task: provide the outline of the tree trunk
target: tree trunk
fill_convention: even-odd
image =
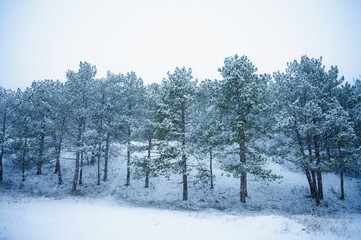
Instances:
[[[61,150],[62,138],[60,138],[59,141],[58,145],[55,147],[56,155],[56,169],[55,173],[58,173],[58,184],[61,185],[62,183],[61,167],[60,162],[60,156]]]
[[[343,167],[342,162],[341,164],[340,169],[340,173],[341,189],[341,200],[344,200],[344,186],[343,171]],[[338,146],[339,160],[341,162],[341,150],[340,146]]]
[[[341,200],[344,200],[345,196],[344,198],[344,182],[343,173],[343,169],[341,166],[340,171],[341,186]]]
[[[57,160],[56,158],[57,163],[56,164],[58,176],[58,184],[61,185],[62,183],[61,167],[60,162],[60,154],[57,154]]]
[[[79,184],[82,184],[83,169],[84,161],[84,141],[85,143],[84,135],[86,128],[86,118],[84,117],[82,117],[82,134],[80,140],[81,138],[81,145],[80,143],[81,148],[80,155],[80,169],[79,180]],[[85,106],[87,107],[87,102],[85,102]]]
[[[45,136],[44,134],[41,134],[39,148],[39,152],[37,164],[37,170],[36,174],[38,175],[42,174],[43,155],[44,146],[44,142]]]
[[[77,188],[77,184],[79,175],[79,164],[80,154],[78,150],[76,153],[75,166],[75,170],[74,177],[73,181],[72,192],[76,192]]]
[[[149,180],[150,170],[148,165],[147,167],[145,179],[145,188],[149,188]],[[153,139],[149,138],[148,143],[148,164],[150,163],[151,157],[151,152],[152,140]]]
[[[25,181],[25,170],[26,164],[25,160],[26,162],[27,146],[27,138],[25,138],[24,141],[24,148],[23,152],[22,161],[21,168],[22,166],[22,181]]]
[[[320,201],[318,192],[317,187],[316,173],[314,169],[311,169],[312,185],[313,190],[315,194],[316,205],[318,206],[320,205]],[[309,157],[310,164],[312,164],[313,160],[312,159],[312,148],[311,141],[310,137],[308,137],[307,142]]]
[[[82,128],[81,123],[79,126],[78,124],[78,129],[77,144],[77,148],[78,148],[76,152],[75,167],[74,177],[73,181],[72,192],[76,192],[77,188],[77,184],[79,176],[79,169],[80,151],[79,147],[80,148],[82,132],[81,130]]]
[[[3,181],[3,164],[4,146],[5,142],[6,126],[7,113],[7,109],[5,108],[3,117],[2,126],[1,137],[0,141],[1,141],[0,160],[0,182]]]
[[[83,164],[83,160],[84,154],[83,150],[81,150],[80,155],[80,166],[79,181],[80,186],[82,183]]]
[[[181,132],[182,150],[182,163],[183,185],[183,199],[184,201],[188,200],[188,190],[187,171],[187,158],[185,152],[185,147],[186,143],[185,134],[186,131],[185,126],[185,108],[184,103],[182,103],[181,116]]]
[[[107,181],[107,177],[108,163],[109,154],[110,138],[110,134],[108,131],[107,133],[106,139],[105,154],[104,171],[103,181]]]
[[[246,173],[243,169],[241,172],[240,185],[240,201],[245,203],[246,202],[247,192],[247,187],[246,189],[247,182],[246,177]],[[245,142],[241,142],[239,145],[240,155],[240,164],[244,165],[246,164],[245,147]]]
[[[97,167],[98,183],[96,184],[100,185],[100,162],[102,150],[102,142],[103,138],[102,140],[103,124],[103,115],[101,115],[100,120],[100,128],[99,133],[98,133],[100,137],[99,140],[98,156]],[[104,94],[102,94],[102,102],[104,105]]]
[[[320,157],[320,147],[318,143],[318,136],[315,136],[314,139],[315,150],[316,160],[317,172],[317,177],[318,191],[319,199],[323,199],[323,192],[322,177],[322,173],[320,167],[321,158]]]
[[[322,174],[321,170],[317,170],[316,175],[317,173],[317,177],[318,193],[319,199],[322,200],[323,198],[323,187],[322,178]]]
[[[102,143],[100,140],[98,151],[97,167],[97,172],[98,180],[97,185],[100,185],[100,167],[101,151]]]
[[[184,154],[182,155],[183,169],[183,199],[184,201],[188,200],[188,191],[187,176],[187,172],[186,155]]]
[[[213,176],[213,158],[212,149],[211,146],[209,150],[210,156],[210,184],[211,182],[210,186],[210,189],[214,189]]]
[[[129,186],[130,184],[130,128],[129,131],[127,146],[127,173],[126,182],[126,186]]]
[[[25,181],[25,164],[23,161],[22,166],[22,181]]]
[[[296,135],[299,148],[302,158],[304,162],[302,163],[304,172],[305,172],[307,180],[309,185],[311,197],[315,198],[316,194],[314,190],[313,183],[311,176],[308,164],[305,164],[306,160],[305,152],[302,139],[297,127],[297,121],[295,121],[294,124],[294,128]]]
[[[309,185],[311,197],[314,197],[316,193],[315,194],[314,189],[313,187],[311,175],[309,170],[305,168],[304,169],[308,183]]]
[[[95,154],[96,156],[95,152],[96,144],[93,144],[93,148],[91,149],[93,149],[91,153],[91,157],[90,164],[93,165],[95,164]]]

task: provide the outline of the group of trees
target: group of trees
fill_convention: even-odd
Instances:
[[[49,80],[37,81],[24,91],[11,91],[0,88],[0,114],[1,120],[0,147],[0,182],[3,178],[3,156],[12,161],[15,166],[21,169],[23,182],[25,178],[25,172],[29,167],[36,166],[36,174],[42,174],[42,165],[55,162],[54,172],[58,174],[58,184],[62,183],[60,156],[62,151],[74,152],[75,166],[72,191],[76,193],[78,184],[82,184],[84,163],[97,166],[97,184],[108,180],[108,163],[110,156],[110,146],[114,143],[122,143],[126,148],[127,173],[125,185],[130,185],[131,175],[145,178],[145,188],[149,187],[150,177],[175,173],[180,174],[183,181],[183,200],[188,200],[188,178],[190,171],[195,171],[198,178],[209,183],[212,190],[214,186],[213,161],[216,153],[224,170],[240,179],[240,200],[245,203],[247,195],[247,173],[262,179],[276,179],[280,177],[261,167],[269,155],[274,154],[292,161],[304,170],[311,192],[318,205],[323,197],[322,172],[338,171],[341,178],[341,198],[344,199],[343,174],[359,168],[357,154],[361,141],[361,81],[356,79],[354,86],[347,83],[342,86],[343,78],[338,78],[338,70],[335,66],[326,72],[321,59],[311,59],[305,55],[300,60],[289,63],[285,72],[259,75],[256,68],[246,56],[235,56],[225,58],[223,67],[219,69],[222,80],[205,80],[199,83],[193,78],[191,69],[177,68],[158,84],[144,85],[142,79],[132,72],[125,75],[108,72],[107,77],[102,79],[95,78],[97,69],[89,63],[81,62],[78,71],[68,71],[66,83]],[[258,139],[266,139],[273,143],[271,152],[256,143]]]

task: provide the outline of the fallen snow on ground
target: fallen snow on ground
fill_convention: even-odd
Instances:
[[[314,199],[307,197],[309,191],[304,173],[290,162],[277,163],[270,161],[266,167],[284,178],[273,182],[258,181],[248,174],[248,196],[246,204],[239,201],[239,178],[230,177],[221,169],[219,161],[214,161],[215,188],[210,191],[209,184],[195,183],[194,171],[189,174],[189,201],[182,201],[182,175],[172,173],[169,179],[162,177],[150,178],[150,188],[144,189],[144,179],[131,179],[131,185],[126,187],[126,152],[123,145],[114,150],[109,163],[108,181],[97,185],[97,165],[83,165],[83,184],[78,185],[78,196],[70,195],[74,171],[74,162],[71,158],[74,154],[64,153],[61,160],[63,179],[63,185],[57,185],[57,176],[54,172],[55,163],[43,165],[43,175],[35,175],[36,169],[29,169],[26,173],[26,182],[21,182],[21,172],[12,168],[10,160],[4,163],[4,180],[0,185],[0,240],[35,239],[150,239],[208,239],[303,239],[361,239],[361,178],[345,177],[346,200],[340,200],[339,176],[332,173],[323,174],[324,199],[317,208]]]
[[[2,197],[0,201],[0,239],[44,240],[53,239],[145,239],[149,240],[176,239],[198,239],[205,239],[209,240],[216,239],[245,239],[249,240],[256,239],[300,239],[304,240],[311,239],[357,239],[361,234],[359,227],[361,226],[361,215],[351,215],[343,219],[325,219],[304,215],[296,217],[289,217],[278,215],[230,215],[214,210],[198,212],[176,211],[122,206],[109,199],[96,200],[85,198],[75,198],[59,200],[40,198],[41,199],[28,198],[15,201],[10,198]],[[321,227],[326,224],[328,228]]]

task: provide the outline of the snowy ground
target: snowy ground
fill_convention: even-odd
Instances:
[[[194,183],[192,173],[189,178],[189,201],[182,201],[181,175],[172,175],[169,180],[163,177],[151,178],[150,189],[144,189],[144,179],[131,179],[131,186],[125,187],[126,173],[125,155],[124,148],[112,151],[118,157],[113,157],[109,164],[109,181],[96,185],[96,166],[88,165],[84,166],[84,183],[79,186],[80,196],[70,196],[74,167],[74,162],[68,159],[71,155],[64,155],[62,161],[63,185],[57,185],[57,177],[54,173],[54,163],[44,166],[42,175],[36,177],[34,169],[27,171],[26,182],[21,182],[21,173],[10,168],[9,162],[5,162],[4,180],[0,185],[0,240],[5,239],[136,239],[144,238],[155,239],[242,239],[246,236],[251,239],[361,239],[361,180],[356,178],[345,177],[346,201],[339,200],[339,177],[334,174],[324,174],[324,199],[320,207],[316,207],[313,199],[307,197],[308,191],[306,178],[295,166],[286,162],[282,164],[270,163],[267,167],[283,177],[280,181],[270,182],[257,181],[249,175],[248,182],[248,194],[247,203],[243,204],[239,202],[239,179],[227,177],[215,161],[215,190],[210,190],[207,184]]]
[[[0,216],[0,239],[46,240],[51,239],[146,239],[150,240],[173,239],[205,239],[209,240],[216,239],[298,239],[306,240],[311,239],[359,239],[361,222],[360,215],[348,215],[341,219],[333,219],[317,218],[310,216],[287,217],[278,215],[259,215],[255,216],[245,215],[229,215],[216,210],[200,212],[176,211],[121,206],[117,203],[110,200],[69,199],[65,200],[52,200],[40,198],[42,199],[24,199],[19,202],[14,202],[10,199],[1,201]]]

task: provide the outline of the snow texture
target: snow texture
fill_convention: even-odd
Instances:
[[[220,168],[219,163],[215,162],[215,190],[210,190],[208,184],[193,183],[194,176],[190,173],[189,201],[182,201],[181,175],[173,175],[168,179],[161,177],[150,179],[150,189],[144,189],[144,179],[131,179],[131,185],[126,188],[126,154],[124,146],[113,146],[113,156],[109,163],[109,181],[96,185],[96,166],[85,165],[83,169],[83,184],[79,186],[79,195],[70,195],[74,164],[71,153],[64,154],[61,159],[63,179],[63,185],[57,185],[57,175],[53,173],[55,165],[44,165],[43,174],[39,176],[35,175],[35,168],[27,172],[26,181],[21,182],[21,173],[10,169],[10,162],[4,161],[5,173],[4,180],[0,185],[0,239],[139,239],[143,238],[152,239],[238,239],[242,238],[257,239],[358,239],[361,234],[361,212],[360,179],[345,177],[346,200],[339,200],[339,177],[334,174],[324,174],[324,199],[321,206],[316,207],[313,199],[307,197],[308,193],[307,181],[303,173],[290,163],[269,163],[267,167],[283,177],[280,181],[270,182],[257,181],[249,175],[247,204],[239,201],[239,179],[228,177]]]

